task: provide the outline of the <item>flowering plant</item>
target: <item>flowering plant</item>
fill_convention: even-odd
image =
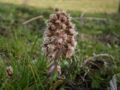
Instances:
[[[43,51],[51,63],[52,62],[53,62],[50,68],[50,70],[49,72],[55,71],[54,70],[53,66],[55,67],[56,64],[56,69],[58,64],[57,63],[60,57],[70,58],[74,53],[75,48],[77,43],[75,37],[76,39],[77,32],[75,30],[75,26],[71,21],[71,17],[64,11],[57,9],[56,9],[54,14],[50,15],[50,19],[48,21],[47,27],[44,33],[43,47]],[[60,74],[60,70],[58,70],[59,72]],[[52,67],[53,69],[51,69]]]

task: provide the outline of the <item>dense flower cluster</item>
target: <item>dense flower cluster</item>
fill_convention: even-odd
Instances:
[[[50,60],[56,60],[62,56],[67,57],[65,58],[69,58],[73,55],[76,45],[77,42],[76,42],[75,38],[77,34],[75,30],[75,25],[71,23],[71,18],[68,14],[67,16],[67,13],[61,10],[56,9],[54,14],[51,15],[49,20],[48,22],[47,29],[45,31],[44,35],[43,50],[45,54],[48,58]]]

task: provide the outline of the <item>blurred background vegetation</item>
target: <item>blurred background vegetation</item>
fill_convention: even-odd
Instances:
[[[77,37],[78,44],[76,49],[75,54],[72,59],[74,61],[69,64],[68,60],[63,60],[61,67],[65,69],[63,69],[63,73],[66,77],[66,81],[73,82],[76,77],[80,76],[81,71],[80,67],[87,58],[91,57],[96,54],[108,54],[112,56],[114,60],[112,60],[114,64],[110,65],[109,68],[112,73],[108,73],[108,71],[104,72],[105,75],[98,76],[90,78],[91,82],[89,82],[89,86],[90,90],[100,90],[103,86],[102,90],[108,90],[104,88],[109,87],[107,80],[107,78],[102,76],[111,76],[120,73],[120,4],[119,0],[0,0],[0,90],[49,90],[50,85],[48,81],[46,73],[47,69],[46,58],[42,54],[41,48],[42,42],[42,37],[46,26],[46,22],[48,19],[50,14],[55,10],[53,9],[57,7],[67,11],[67,12],[71,14],[73,23],[77,24],[76,25],[76,29],[79,33]],[[22,23],[32,18],[40,15],[44,17],[43,18],[35,20],[25,25]],[[11,65],[13,69],[13,75],[9,78],[6,72],[6,68]],[[120,82],[120,75],[117,78],[117,84],[119,88]],[[73,86],[68,86],[74,90],[80,90],[73,87]],[[59,90],[72,90],[70,89],[66,89],[63,88]]]
[[[110,1],[106,0],[100,0],[102,1],[98,0],[91,0],[93,1],[89,0],[46,0],[48,1],[44,0],[1,0],[1,2],[7,3],[20,4],[18,5],[23,4],[36,7],[43,8],[53,8],[57,7],[62,9],[69,10],[79,11],[92,13],[97,12],[105,12],[110,13],[117,12],[119,3],[119,0],[108,0]]]

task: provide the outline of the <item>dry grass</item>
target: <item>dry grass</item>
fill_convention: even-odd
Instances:
[[[0,0],[0,2],[8,3],[21,4],[26,3],[28,5],[37,7],[48,8],[53,8],[58,7],[66,10],[70,10],[79,11],[92,13],[99,12],[103,12],[110,13],[117,12],[118,5],[118,1],[120,0]]]

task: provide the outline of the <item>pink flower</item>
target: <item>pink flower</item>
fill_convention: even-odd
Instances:
[[[75,26],[71,21],[71,17],[64,11],[57,9],[56,9],[55,13],[51,15],[50,14],[50,19],[48,21],[47,27],[44,33],[43,41],[43,45],[42,49],[47,58],[48,58],[48,62],[52,62],[52,65],[49,67],[48,74],[50,74],[56,71],[60,74],[61,74],[61,67],[57,64],[60,57],[62,57],[71,58],[73,55],[74,54],[77,42],[76,39],[77,32],[75,30]]]
[[[75,49],[77,43],[75,37],[76,39],[77,32],[75,30],[75,26],[71,21],[71,19],[69,15],[65,12],[61,10],[57,9],[55,12],[55,13],[50,16],[50,20],[48,20],[48,25],[47,25],[48,27],[45,32],[44,35],[44,39],[43,46],[45,55],[47,55],[48,59],[57,59],[63,55],[63,53],[66,53],[66,58],[70,57],[69,58],[72,56]],[[71,44],[71,48],[70,46]]]

